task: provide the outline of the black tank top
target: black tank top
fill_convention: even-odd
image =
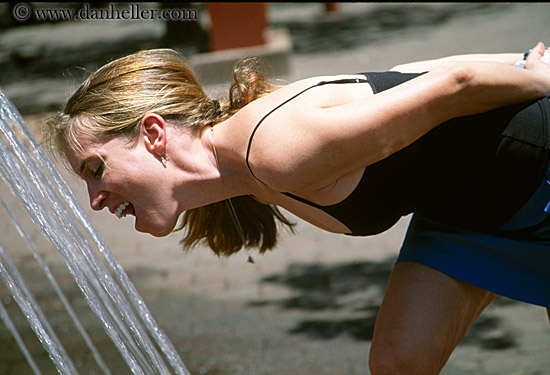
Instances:
[[[547,97],[475,115],[452,119],[438,126],[409,146],[374,164],[367,166],[360,181],[354,190],[346,199],[334,205],[322,206],[289,193],[284,194],[326,212],[340,221],[350,229],[352,235],[373,235],[389,229],[403,216],[413,212],[419,213],[432,219],[476,230],[494,230],[508,219],[523,205],[539,186],[549,159],[549,102]],[[250,173],[254,174],[248,163],[252,138],[266,116],[309,89],[326,84],[369,82],[375,94],[421,75],[394,72],[364,73],[366,80],[347,79],[321,82],[302,91],[267,113],[254,128],[249,141],[246,160]]]

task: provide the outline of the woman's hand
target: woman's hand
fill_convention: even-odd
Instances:
[[[548,73],[550,73],[550,64],[543,61],[543,57],[546,50],[545,45],[540,41],[531,51],[527,57],[525,63],[524,68],[528,70],[537,71]]]

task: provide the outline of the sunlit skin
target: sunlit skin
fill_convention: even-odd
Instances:
[[[159,162],[145,148],[141,142],[129,144],[124,139],[115,137],[105,142],[84,141],[84,151],[81,155],[67,154],[68,159],[74,171],[86,182],[90,199],[90,205],[95,210],[106,208],[112,213],[123,203],[129,202],[130,206],[123,212],[135,215],[135,227],[137,231],[150,233],[155,236],[165,236],[175,227],[178,215],[178,208],[173,199],[169,199],[169,187],[166,183],[164,174],[159,172]]]

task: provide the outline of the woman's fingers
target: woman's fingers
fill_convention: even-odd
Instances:
[[[550,71],[550,50],[547,50],[544,43],[540,42],[531,50],[530,50],[525,60],[524,68],[535,71],[542,71],[546,73]]]
[[[540,42],[539,42],[531,51],[527,57],[526,60],[527,61],[530,59],[539,59],[543,56],[545,51],[545,47],[544,43]]]

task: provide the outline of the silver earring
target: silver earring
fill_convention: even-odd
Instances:
[[[162,163],[164,167],[165,168],[166,168],[167,162],[167,161],[165,157],[161,155],[160,158]]]

